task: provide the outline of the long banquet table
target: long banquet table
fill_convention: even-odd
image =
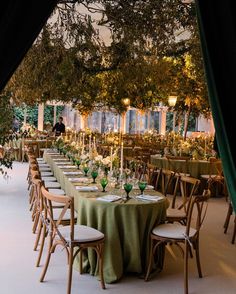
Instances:
[[[146,268],[149,251],[149,234],[154,226],[164,221],[168,204],[166,197],[157,202],[143,201],[139,201],[136,199],[131,199],[126,202],[122,199],[115,202],[108,202],[96,200],[97,196],[102,196],[107,194],[100,192],[102,188],[98,186],[100,191],[96,192],[80,192],[75,189],[76,183],[71,182],[67,176],[63,173],[64,169],[59,167],[54,161],[64,157],[59,155],[52,155],[44,153],[44,159],[51,167],[57,179],[61,184],[67,195],[74,197],[75,204],[75,208],[78,214],[77,219],[78,224],[90,226],[99,230],[105,234],[104,271],[105,283],[111,283],[117,281],[127,272],[142,274]],[[95,253],[89,250],[87,255],[84,259],[83,264],[84,271],[97,276],[98,272],[97,260]],[[146,193],[154,195],[162,195],[155,191],[146,191]],[[162,261],[162,250],[159,250],[159,256],[160,266]],[[108,194],[113,194],[118,192],[112,191],[108,189]],[[78,260],[75,260],[75,266],[78,270]],[[75,168],[74,171],[79,170]]]

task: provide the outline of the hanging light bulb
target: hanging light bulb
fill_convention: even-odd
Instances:
[[[123,105],[127,106],[126,107],[130,106],[130,99],[128,98],[123,98],[122,101]]]

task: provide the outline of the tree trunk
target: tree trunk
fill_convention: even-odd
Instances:
[[[186,113],[185,117],[184,132],[184,140],[186,140],[187,133],[189,121],[189,117],[191,112],[191,108],[189,105],[188,111]]]

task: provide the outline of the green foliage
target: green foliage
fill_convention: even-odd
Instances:
[[[22,107],[16,106],[14,108],[14,114],[16,118],[20,121],[20,126],[22,126],[24,119],[24,111],[26,107],[27,119],[27,123],[36,127],[37,127],[38,123],[38,107],[37,105],[35,106],[20,106]],[[53,125],[54,111],[54,107],[49,105],[46,105],[44,109],[44,121],[45,123],[49,122],[52,126]],[[64,106],[57,106],[57,117],[61,115],[62,109],[63,111]]]
[[[130,97],[132,106],[142,109],[146,109],[154,106],[161,102],[167,105],[167,98],[174,90],[179,98],[174,110],[182,114],[190,108],[194,117],[200,114],[209,114],[209,107],[198,33],[194,3],[184,4],[178,0],[151,0],[147,1],[135,0],[116,0],[112,1],[104,0],[81,0],[71,4],[58,5],[54,16],[58,17],[56,22],[48,22],[9,83],[8,88],[13,94],[14,101],[20,104],[24,102],[28,105],[33,105],[37,102],[45,102],[49,100],[59,100],[72,103],[82,114],[86,114],[98,107],[105,107],[120,113],[126,110],[122,102],[122,98]]]
[[[6,137],[11,129],[12,128],[13,116],[13,111],[11,103],[10,96],[8,95],[0,95],[0,145],[4,145]]]

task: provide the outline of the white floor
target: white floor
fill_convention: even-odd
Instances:
[[[32,250],[35,237],[31,232],[32,225],[28,208],[28,194],[26,181],[27,163],[14,163],[14,169],[10,171],[11,179],[7,181],[0,176],[0,294],[37,294],[41,293],[48,294],[57,294],[66,293],[66,286],[67,272],[65,252],[57,251],[53,257],[46,278],[46,282],[40,284],[38,281],[42,268],[36,268],[35,264],[37,253]],[[190,293],[215,294],[231,294],[236,293],[236,245],[230,243],[233,223],[232,220],[227,235],[223,235],[223,224],[227,209],[227,204],[224,198],[212,198],[209,204],[208,213],[201,233],[201,254],[202,266],[204,277],[201,279],[198,278],[194,260],[190,260],[190,275],[189,279]],[[108,284],[106,290],[101,290],[99,282],[93,277],[87,274],[81,276],[74,271],[72,293],[89,294],[106,293],[117,294],[122,293],[139,294],[143,293],[174,294],[183,293],[183,260],[176,251],[178,257],[176,261],[167,253],[163,272],[145,284],[143,280],[133,276],[126,276],[120,282],[113,284]]]

